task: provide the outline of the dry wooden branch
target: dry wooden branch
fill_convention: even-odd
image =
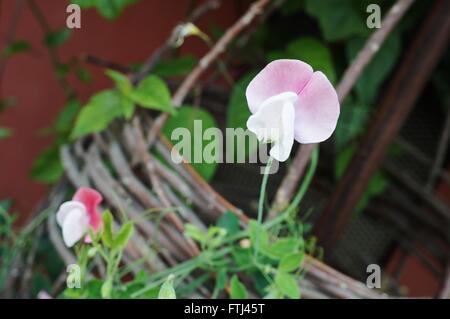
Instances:
[[[444,127],[442,131],[437,150],[435,158],[430,173],[429,178],[426,185],[426,190],[430,193],[432,192],[440,172],[448,149],[450,136],[450,106],[448,109],[446,118],[444,123]]]
[[[249,221],[247,216],[218,193],[186,162],[176,165],[170,161],[171,144],[159,131],[167,115],[162,115],[151,125],[153,132],[145,142],[143,135],[143,130],[137,118],[134,127],[127,126],[127,131],[132,133],[133,141],[125,141],[123,151],[121,145],[103,141],[97,137],[88,147],[86,152],[79,141],[75,146],[77,155],[81,158],[86,169],[86,176],[104,195],[108,203],[117,210],[126,212],[131,218],[137,220],[146,207],[160,204],[164,207],[180,206],[183,210],[182,215],[183,219],[205,226],[199,218],[195,219],[196,212],[189,209],[178,195],[184,196],[202,210],[211,210],[209,217],[216,219],[221,214],[227,211],[233,211],[244,225]],[[306,282],[310,288],[310,295],[367,298],[378,298],[378,294],[369,290],[362,284],[329,268],[311,257],[307,257],[304,264],[308,271]],[[269,0],[259,0],[252,5],[247,13],[226,32],[224,36],[201,61],[199,65],[186,79],[175,94],[173,101],[175,105],[180,105],[206,68],[216,60],[227,46],[261,11],[269,2]],[[161,239],[161,257],[170,265],[191,257],[191,251],[180,233],[182,229],[176,229],[164,221],[159,225],[164,235]],[[135,174],[134,165],[128,165],[124,150],[129,152],[129,157],[134,154],[145,170],[153,186],[155,196],[151,193]],[[168,159],[169,164],[179,176],[173,174],[161,168],[148,149],[156,139],[156,148]],[[156,227],[153,222],[146,221],[137,225],[147,240],[155,237]],[[80,183],[85,182],[78,172],[84,170],[67,157],[64,166],[71,171],[70,175]],[[114,180],[102,161],[99,148],[110,159],[122,183]],[[154,61],[158,59],[160,51],[148,63],[150,70]],[[181,188],[175,184],[183,184]],[[178,220],[175,224],[183,223]],[[145,245],[146,239],[141,244]]]
[[[236,23],[232,25],[212,48],[199,62],[197,66],[185,79],[175,93],[172,99],[172,104],[177,107],[181,105],[188,94],[200,77],[219,56],[224,52],[226,48],[244,28],[251,24],[255,17],[260,14],[264,8],[269,2],[269,0],[258,0],[253,3],[248,10]],[[168,118],[169,116],[167,112],[159,116],[155,121],[148,142],[151,146],[153,144],[160,130]]]
[[[151,71],[162,56],[168,52],[175,47],[175,44],[179,36],[179,31],[182,26],[189,22],[194,22],[200,18],[208,12],[216,9],[220,7],[221,1],[219,0],[208,0],[200,6],[195,9],[191,14],[186,21],[177,25],[172,31],[171,35],[164,44],[153,52],[146,60],[140,70],[131,77],[132,83],[136,84],[143,80]]]
[[[170,201],[167,197],[163,188],[160,178],[156,175],[155,164],[151,154],[147,152],[147,146],[145,142],[139,122],[138,118],[134,118],[133,122],[135,134],[136,146],[135,150],[141,162],[144,166],[148,174],[154,189],[155,193],[158,195],[159,199],[165,208],[169,208],[174,207]],[[184,225],[182,222],[174,212],[168,212],[165,216],[176,228],[180,233],[184,233]],[[192,257],[198,255],[200,251],[197,246],[193,240],[189,238],[185,238],[189,246],[189,251]]]
[[[418,34],[414,39],[405,57],[387,89],[371,122],[347,168],[334,191],[315,226],[316,235],[327,249],[331,249],[347,225],[355,208],[374,173],[381,163],[389,146],[397,135],[407,116],[413,108],[418,97],[448,44],[448,37],[450,33],[450,21],[448,17],[450,10],[450,2],[438,0],[432,8],[423,23]],[[449,215],[444,211],[442,215]],[[420,77],[414,76],[420,73]],[[331,219],[334,223],[328,223]]]

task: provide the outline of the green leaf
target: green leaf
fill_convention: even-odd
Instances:
[[[121,99],[122,110],[126,119],[131,119],[132,115],[134,114],[135,104],[129,99],[124,96],[122,96]]]
[[[215,289],[219,290],[219,291],[224,289],[226,285],[227,279],[227,272],[226,268],[220,268],[217,273],[216,280]]]
[[[269,245],[269,236],[267,230],[256,221],[254,220],[250,220],[249,225],[249,230],[250,240],[252,244],[254,248],[256,244],[259,240],[259,247],[260,251],[265,251]]]
[[[119,91],[120,92],[126,96],[129,98],[133,89],[132,85],[128,77],[125,75],[119,72],[112,70],[108,69],[105,73],[109,78],[113,80]]]
[[[2,199],[4,200],[0,200],[0,213],[3,212],[8,212],[10,209],[12,205],[12,200],[8,199]]]
[[[248,294],[246,289],[244,285],[242,284],[236,274],[231,278],[230,289],[230,298],[233,299],[246,299],[248,298]]]
[[[125,248],[134,231],[134,226],[132,222],[128,221],[122,226],[120,230],[117,234],[114,239],[114,245],[113,243],[114,248],[122,249]]]
[[[113,225],[113,217],[110,211],[108,210],[103,213],[102,219],[103,217],[103,225],[102,240],[104,245],[110,248],[114,246]]]
[[[381,85],[387,77],[395,65],[400,53],[401,47],[401,41],[399,32],[392,32],[371,61],[366,67],[356,83],[355,89],[359,99],[362,103],[370,105],[374,103]],[[346,50],[349,63],[351,63],[365,43],[367,39],[363,38],[354,38],[348,42]]]
[[[245,92],[248,85],[255,75],[255,71],[247,74],[238,81],[233,88],[227,109],[227,117],[226,122],[227,128],[242,128],[243,130],[247,130],[246,122],[251,114],[247,102]],[[241,135],[239,135],[234,142],[234,155],[245,150],[245,156],[246,158],[255,152],[257,149],[258,142],[256,137],[253,133],[248,131],[248,137],[244,137],[245,140],[240,139]]]
[[[191,163],[193,168],[206,180],[210,180],[213,176],[217,168],[220,157],[222,153],[221,142],[219,136],[210,140],[203,139],[204,132],[211,128],[217,128],[216,120],[205,110],[189,106],[184,106],[177,110],[177,113],[169,118],[162,130],[163,134],[171,140],[173,144],[177,147],[183,157]],[[182,133],[181,136],[172,135],[173,131]],[[205,153],[206,157],[203,156]]]
[[[143,107],[167,112],[173,112],[174,110],[171,101],[170,91],[164,81],[163,81],[158,77],[154,75],[150,75],[140,82],[138,86],[131,92],[130,97],[134,102]]]
[[[5,139],[11,136],[12,134],[12,133],[11,129],[3,127],[0,127],[0,139]]]
[[[364,104],[358,101],[355,101],[350,95],[342,105],[339,120],[334,135],[334,145],[336,150],[340,152],[342,150],[354,139],[361,135],[365,130],[372,111],[368,104]]]
[[[166,281],[162,285],[158,295],[158,299],[176,299],[176,294],[175,290],[173,286],[174,278],[176,278],[172,275],[169,275]]]
[[[64,106],[62,110],[59,114],[56,121],[54,126],[57,132],[61,133],[65,133],[70,132],[70,130],[76,117],[76,115],[79,111],[81,107],[79,101],[75,100],[71,100]]]
[[[304,5],[304,1],[302,0],[286,0],[283,5],[279,8],[280,12],[283,16],[290,16],[295,14],[299,12],[303,6]]]
[[[92,75],[89,71],[88,69],[79,67],[81,68],[79,68],[77,69],[76,74],[77,78],[82,82],[86,84],[88,84],[92,82]]]
[[[153,70],[153,74],[163,77],[185,76],[194,68],[197,63],[197,59],[191,55],[187,55],[181,57],[175,58],[165,61],[160,62],[155,66]]]
[[[236,248],[232,250],[232,255],[235,262],[238,266],[243,267],[247,267],[253,263],[252,256],[253,258],[252,252],[250,249]]]
[[[120,98],[123,112],[126,119],[130,119],[134,112],[134,104],[132,100],[132,95],[134,89],[128,77],[121,73],[117,72],[113,70],[107,70],[106,72],[107,76],[111,78],[114,82],[118,90],[121,94]]]
[[[367,35],[370,33],[370,29],[366,27],[366,22],[363,18],[361,13],[355,8],[353,1],[345,0],[330,0],[324,1],[310,0],[306,0],[306,10],[308,14],[318,19],[321,30],[324,37],[327,41],[335,41],[349,38],[360,35]]]
[[[109,20],[114,20],[120,16],[126,7],[137,2],[137,0],[71,0],[72,3],[80,5],[81,8],[88,8],[95,7],[103,17]]]
[[[71,34],[71,30],[66,28],[64,28],[57,31],[47,34],[45,38],[45,44],[49,47],[53,48],[57,47],[61,45],[68,40]]]
[[[101,294],[102,298],[107,299],[111,298],[112,289],[113,283],[111,279],[107,279],[102,285],[101,288]]]
[[[54,70],[57,76],[60,77],[66,77],[69,73],[71,70],[71,65],[68,63],[61,63],[56,65]]]
[[[279,266],[279,270],[285,272],[290,272],[295,270],[299,268],[301,265],[302,259],[303,261],[304,254],[299,252],[300,253],[294,253],[287,255],[281,259]]]
[[[98,93],[91,98],[87,105],[84,106],[77,118],[74,129],[72,131],[72,138],[77,138],[90,133],[99,132],[105,129],[114,119],[123,115],[124,114],[123,107],[123,102],[120,93],[114,90],[106,90]]]
[[[222,215],[217,223],[217,226],[222,228],[226,230],[227,231],[227,235],[233,235],[240,231],[239,219],[236,215],[229,211],[228,211],[223,214]]]
[[[185,232],[184,230],[185,235],[189,237],[202,244],[205,244],[207,240],[207,237],[205,233],[196,226],[192,224],[186,224],[185,227]]]
[[[1,55],[6,58],[9,58],[20,53],[23,53],[30,50],[31,47],[29,43],[25,41],[19,40],[9,44],[3,51]]]
[[[301,246],[303,242],[302,238],[287,237],[286,238],[282,238],[277,240],[276,242],[269,246],[267,248],[264,252],[268,256],[273,258],[278,259],[282,258],[288,255],[298,251],[298,250]]]
[[[36,181],[44,183],[53,183],[57,181],[62,175],[64,171],[63,167],[60,160],[59,153],[59,146],[52,146],[41,153],[35,161],[31,170],[31,178]]]
[[[354,154],[355,150],[355,145],[350,145],[346,147],[338,154],[335,165],[335,174],[336,180],[340,179],[344,173],[350,161]]]
[[[300,297],[300,292],[299,288],[298,283],[294,276],[289,274],[282,271],[278,271],[275,277],[275,284],[282,294],[292,299],[299,299]]]
[[[294,59],[301,60],[311,65],[315,71],[321,71],[327,76],[331,83],[335,84],[336,80],[336,75],[331,53],[327,46],[317,39],[308,37],[304,37],[293,41],[294,42],[289,43],[285,51],[283,58]],[[280,53],[276,54],[279,55]]]

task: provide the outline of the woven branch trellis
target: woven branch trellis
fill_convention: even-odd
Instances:
[[[150,152],[143,154],[137,149],[143,133],[149,131],[149,123],[142,124],[142,131],[137,132],[138,127],[123,123],[117,126],[117,132],[108,131],[91,139],[77,142],[72,146],[62,147],[61,154],[68,178],[75,187],[90,186],[99,190],[105,197],[106,205],[117,213],[117,223],[121,223],[119,211],[127,214],[129,218],[137,221],[137,231],[126,250],[125,260],[145,259],[145,267],[152,271],[159,271],[195,256],[199,249],[182,235],[184,223],[192,223],[203,229],[227,210],[236,212],[244,225],[247,219],[244,213],[239,211],[225,199],[211,189],[187,164],[181,165],[174,164],[170,158],[170,151],[164,141],[158,140],[154,146],[172,167],[167,167]],[[365,285],[342,274],[312,257],[306,257],[304,268],[308,271],[305,279],[300,282],[303,298],[378,298],[387,297],[370,290]],[[167,201],[178,208],[179,215],[172,212],[165,215],[164,220],[156,226],[154,222],[138,218],[140,214],[150,209],[163,207],[163,201]],[[151,187],[150,169],[160,180],[160,186],[166,198],[161,199]],[[70,252],[60,244],[63,241],[60,238],[53,240],[61,256],[70,256]],[[53,236],[60,236],[53,217],[48,221]],[[150,244],[157,235],[158,247]],[[66,257],[66,263],[72,263],[73,257]]]

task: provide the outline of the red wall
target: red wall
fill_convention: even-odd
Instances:
[[[46,186],[30,181],[29,172],[35,158],[52,140],[39,134],[40,130],[50,125],[64,104],[64,94],[55,80],[46,48],[42,45],[43,33],[28,7],[24,6],[18,23],[15,39],[25,39],[32,44],[32,52],[18,55],[9,60],[1,84],[1,98],[13,96],[19,101],[16,106],[8,109],[0,114],[0,126],[11,127],[14,131],[13,137],[5,140],[0,140],[0,199],[9,198],[15,200],[15,208],[20,214],[21,220],[29,214],[46,192]],[[124,64],[141,62],[156,48],[164,42],[174,26],[186,16],[191,0],[141,0],[138,4],[128,7],[120,18],[114,22],[109,22],[99,16],[95,10],[91,9],[82,12],[81,29],[75,29],[69,41],[59,49],[63,62],[73,56],[79,56],[86,53]],[[35,0],[42,10],[51,27],[56,30],[64,26],[67,17],[66,8],[68,1],[58,0]],[[205,32],[213,24],[223,26],[231,24],[237,16],[231,1],[225,1],[220,10],[210,13],[198,23]],[[98,67],[88,67],[93,73],[93,82],[88,86],[81,84],[74,79],[70,79],[77,89],[80,97],[84,101],[94,92],[111,85]],[[15,2],[14,0],[1,1],[0,36],[3,41],[11,20]],[[206,50],[200,40],[191,38],[186,41],[186,49],[199,54]]]

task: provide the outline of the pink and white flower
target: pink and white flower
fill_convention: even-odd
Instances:
[[[102,221],[101,215],[98,210],[98,206],[102,200],[102,195],[95,190],[90,188],[80,188],[75,194],[72,201],[64,202],[59,209],[56,216],[57,222],[62,229],[63,239],[66,246],[71,247],[82,238],[86,235],[90,226],[95,233],[101,225]],[[84,241],[89,242],[90,240],[89,236],[86,236]]]
[[[252,113],[247,122],[248,129],[254,133],[260,141],[273,143],[269,154],[279,161],[285,161],[289,157],[294,141],[305,144],[321,142],[329,138],[335,129],[340,111],[340,106],[337,94],[331,83],[323,73],[319,71],[314,72],[311,66],[299,60],[282,59],[271,62],[261,71],[255,77],[247,87],[246,96],[249,108]]]

